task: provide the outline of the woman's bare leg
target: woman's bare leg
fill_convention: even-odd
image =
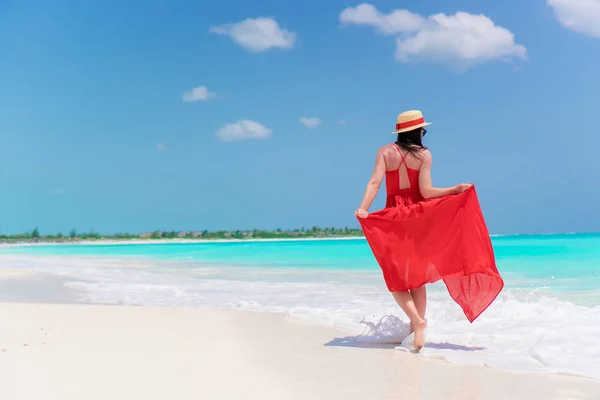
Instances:
[[[410,290],[412,296],[418,313],[421,318],[425,319],[427,301],[426,286],[424,285],[418,288]]]
[[[421,318],[425,320],[426,306],[426,292],[425,285],[415,289],[411,289],[410,292],[413,298],[414,303],[418,313]],[[411,322],[410,330],[411,334],[414,330],[414,326]]]
[[[425,345],[424,332],[426,325],[426,321],[420,316],[414,301],[413,296],[409,291],[400,291],[391,293],[396,301],[409,318],[415,331],[415,337],[413,343],[415,347],[419,350]]]

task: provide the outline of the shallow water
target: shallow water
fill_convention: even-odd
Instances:
[[[365,240],[315,241],[299,241],[142,245],[77,245],[0,248],[0,269],[49,273],[66,278],[66,286],[79,292],[80,300],[108,304],[209,307],[282,312],[293,317],[341,326],[359,333],[367,327],[362,322],[396,321],[395,325],[383,324],[358,339],[364,342],[399,342],[406,334],[405,318],[387,291],[378,267]],[[492,238],[498,266],[506,285],[499,297],[473,324],[469,324],[459,307],[448,297],[443,284],[430,285],[429,292],[427,347],[421,354],[426,357],[442,358],[450,362],[480,364],[495,368],[520,371],[565,373],[600,378],[600,287],[600,235],[550,235],[546,236],[509,236]]]

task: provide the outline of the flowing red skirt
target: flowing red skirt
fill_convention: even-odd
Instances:
[[[409,198],[398,195],[392,200],[395,205],[370,214],[366,219],[358,218],[366,238],[381,269],[387,286],[391,292],[409,290],[427,284],[443,280],[452,298],[460,305],[469,321],[473,322],[494,300],[503,288],[504,283],[497,269],[491,240],[480,207],[475,188],[471,187],[462,194],[423,201],[412,202]]]

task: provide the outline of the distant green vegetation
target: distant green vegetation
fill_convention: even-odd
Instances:
[[[158,230],[153,232],[137,234],[121,233],[102,235],[91,231],[87,233],[80,233],[74,229],[66,236],[61,233],[53,234],[41,234],[37,227],[31,231],[15,235],[6,235],[0,234],[0,243],[41,242],[71,242],[97,240],[150,240],[173,239],[194,239],[217,240],[229,239],[234,240],[273,239],[316,238],[357,237],[363,237],[361,229],[342,228],[344,229],[315,227],[308,229],[285,230],[277,229],[273,231],[264,230],[236,231],[227,231],[223,230],[217,231],[164,231]]]

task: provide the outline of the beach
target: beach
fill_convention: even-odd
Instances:
[[[234,399],[420,399],[598,399],[600,394],[600,381],[566,376],[508,373],[475,366],[454,365],[394,350],[392,345],[371,347],[356,345],[346,331],[290,319],[278,314],[224,310],[84,305],[0,303],[0,318],[2,329],[0,336],[0,398],[4,400],[44,399],[48,400],[103,399]]]
[[[413,398],[418,399],[595,399],[600,398],[600,323],[597,265],[600,235],[560,235],[537,237],[492,237],[506,287],[493,304],[471,325],[440,283],[429,286],[427,345],[418,355],[394,349],[408,334],[408,321],[388,293],[366,242],[359,240],[319,240],[189,243],[14,246],[0,248],[0,394],[0,399],[155,398],[359,399]]]

